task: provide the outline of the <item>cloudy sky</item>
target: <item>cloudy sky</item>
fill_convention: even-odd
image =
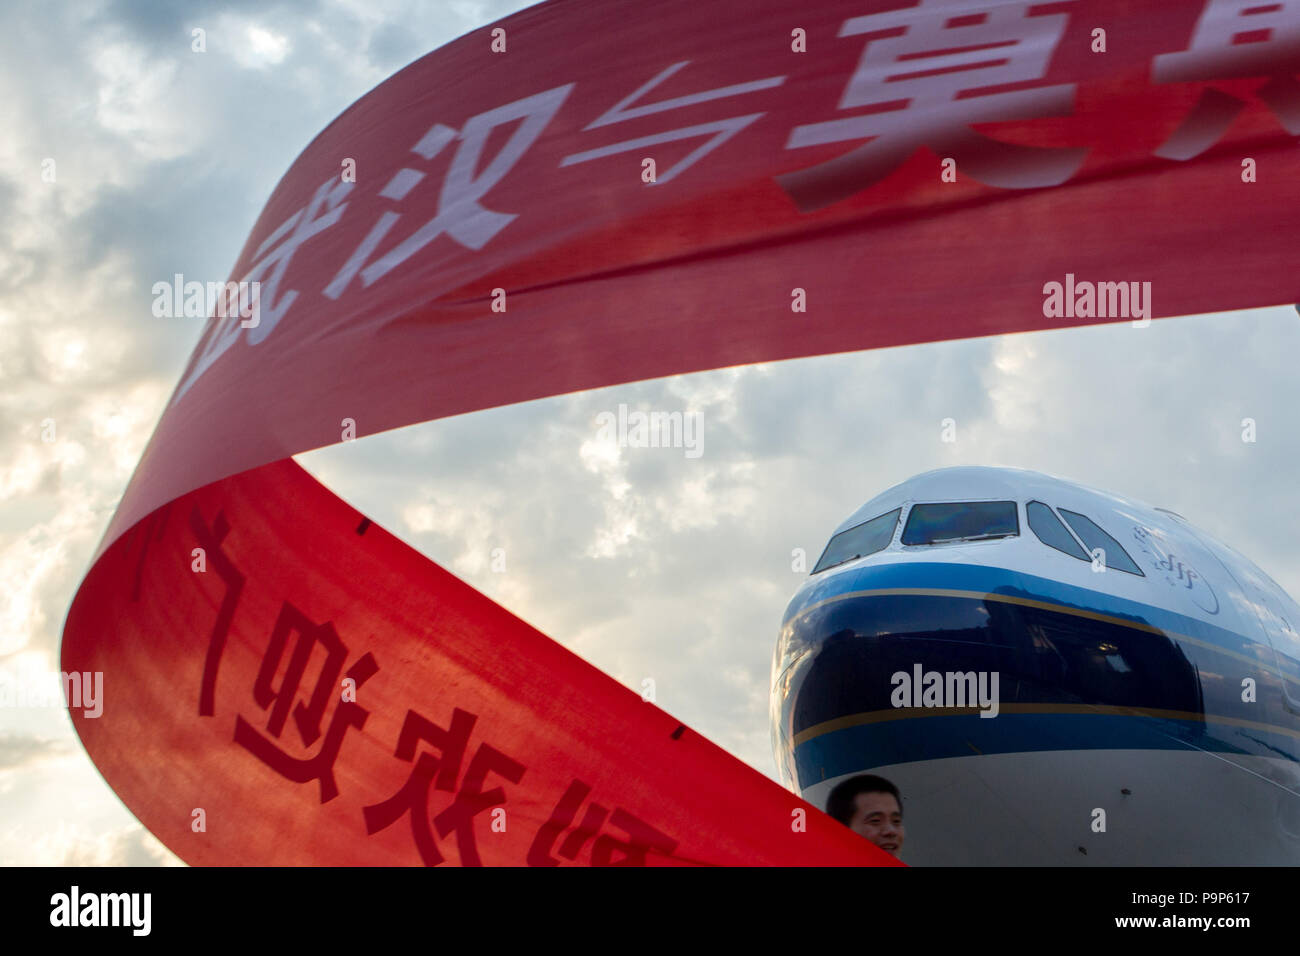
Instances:
[[[1300,461],[1300,387],[1294,375],[1300,320],[1291,307],[986,339],[793,361],[620,386],[430,423],[306,454],[299,461],[357,508],[629,687],[653,677],[660,705],[762,772],[775,777],[767,728],[768,665],[782,611],[802,577],[790,569],[794,548],[816,557],[834,527],[869,497],[917,472],[952,464],[1004,464],[1043,470],[1173,509],[1253,559],[1294,595],[1300,595],[1293,478]],[[200,332],[199,320],[153,318],[151,285],[176,273],[224,278],[273,185],[311,138],[357,97],[420,54],[527,4],[487,2],[164,3],[152,2],[4,5],[0,21],[0,331],[0,683],[17,686],[56,672],[62,621],[88,561]],[[0,864],[175,862],[113,795],[86,756],[62,708],[0,708]],[[597,416],[625,403],[632,408],[702,412],[703,455],[688,459],[681,449],[614,449],[598,440]],[[941,442],[942,419],[957,420],[957,442]],[[1245,417],[1257,420],[1257,442],[1240,440]],[[501,546],[508,556],[505,572],[492,570],[491,552]],[[193,28],[206,30],[207,52],[191,51]]]

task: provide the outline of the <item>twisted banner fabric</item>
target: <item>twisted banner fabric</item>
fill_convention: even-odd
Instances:
[[[886,864],[895,860],[620,685],[366,519],[309,476],[289,456],[357,435],[561,393],[725,366],[930,341],[1298,301],[1293,209],[1300,194],[1300,4],[1234,0],[890,3],[665,0],[651,6],[551,0],[468,35],[410,65],[355,103],[309,145],[271,195],[230,277],[259,289],[251,313],[210,319],[75,597],[63,632],[62,669],[104,673],[103,716],[71,715],[89,755],[132,813],[190,864]]]

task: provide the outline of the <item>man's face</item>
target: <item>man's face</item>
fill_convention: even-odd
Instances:
[[[849,828],[895,856],[904,842],[904,829],[900,805],[892,794],[880,792],[857,793],[854,803],[855,809]]]

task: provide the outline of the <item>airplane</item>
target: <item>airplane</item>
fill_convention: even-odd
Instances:
[[[1300,606],[1255,564],[1172,512],[1041,473],[1013,468],[962,466],[925,472],[873,497],[840,525],[786,609],[773,659],[770,710],[774,755],[785,786],[822,809],[836,784],[863,773],[884,777],[900,790],[906,836],[896,855],[910,865],[1296,865],[1300,852]]]

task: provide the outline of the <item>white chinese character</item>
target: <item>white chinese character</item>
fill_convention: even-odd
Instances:
[[[444,234],[470,249],[479,250],[518,215],[488,210],[479,202],[519,161],[559,109],[574,85],[567,84],[479,114],[469,119],[458,135],[452,128],[436,123],[411,150],[430,160],[451,142],[460,140],[442,183],[436,214],[383,255],[368,263],[371,255],[403,214],[386,210],[323,291],[328,298],[338,299],[359,272],[363,286],[368,287]],[[393,176],[379,195],[399,202],[426,176],[423,171],[403,167]],[[519,120],[523,120],[488,164],[476,174],[484,148],[493,128]]]
[[[255,345],[266,339],[297,298],[297,290],[280,291],[279,286],[297,250],[310,239],[337,223],[347,206],[344,199],[355,185],[332,178],[318,188],[307,205],[291,215],[262,242],[254,253],[255,263],[240,281],[260,283],[257,305],[258,324],[247,326],[248,342]],[[179,386],[173,398],[173,403],[181,398],[207,369],[239,339],[242,330],[240,323],[224,323],[218,318],[210,328],[206,342],[196,355],[192,369]],[[269,278],[261,279],[269,271]]]
[[[1152,74],[1155,83],[1202,81],[1247,76],[1259,76],[1300,71],[1300,2],[1296,0],[1276,0],[1266,3],[1256,0],[1209,0],[1205,6],[1187,50],[1155,56]]]
[[[712,134],[711,138],[657,177],[653,184],[663,184],[671,180],[762,116],[762,111],[643,136],[567,156],[559,163],[562,167],[590,161],[619,153],[641,151],[653,145]],[[669,66],[584,128],[589,130],[714,100],[776,87],[784,83],[784,77],[778,76],[718,88],[639,106],[632,105],[668,78],[688,65],[690,61],[683,61]]]
[[[1026,119],[1065,114],[1072,110],[1074,83],[999,92],[981,92],[989,88],[1044,79],[1068,20],[1064,14],[1029,16],[1030,2],[993,3],[964,0],[923,0],[918,6],[848,19],[842,26],[840,37],[872,34],[839,103],[841,110],[872,108],[872,112],[796,127],[787,141],[788,150],[867,138],[873,141],[825,164],[778,178],[805,211],[843,199],[888,175],[922,145],[954,158],[965,174],[981,182],[1005,188],[1033,188],[1063,183],[1080,167],[1086,150],[1037,148],[1001,143],[969,130],[969,124]]]
[[[1187,50],[1159,55],[1152,62],[1152,80],[1157,83],[1222,80],[1243,77],[1273,77],[1254,94],[1271,109],[1283,127],[1293,135],[1300,135],[1300,85],[1291,74],[1300,71],[1300,3],[1296,0],[1262,3],[1257,0],[1210,0],[1205,5]],[[1160,157],[1181,161],[1191,159],[1213,146],[1230,127],[1247,102],[1223,91],[1210,88],[1203,90],[1195,107],[1154,153]]]

